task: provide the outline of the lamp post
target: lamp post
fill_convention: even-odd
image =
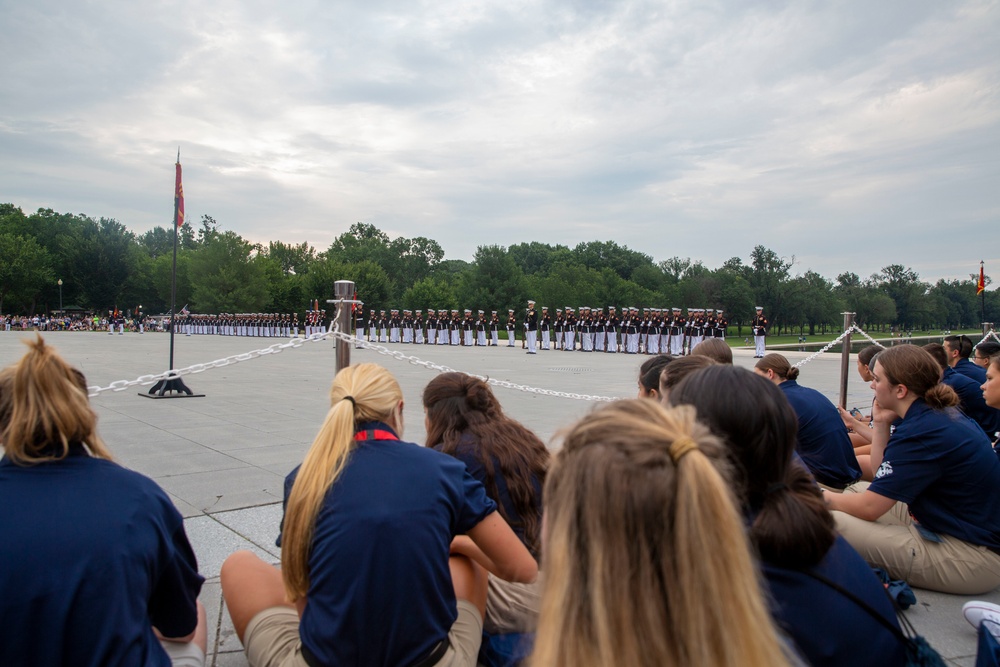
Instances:
[[[62,313],[63,307],[62,292],[62,288],[63,282],[61,278],[57,282],[59,289],[59,294],[60,316]]]

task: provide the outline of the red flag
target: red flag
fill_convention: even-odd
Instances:
[[[179,152],[178,155],[178,160],[175,165],[176,169],[175,188],[175,209],[176,213],[175,226],[180,227],[183,225],[185,213],[184,212],[184,198],[182,184],[182,168],[179,159]]]
[[[353,304],[352,305],[351,310],[352,314],[356,312],[356,310],[357,304],[355,303]],[[357,293],[356,290],[353,296],[353,300],[356,301],[357,299]]]
[[[985,281],[984,266],[982,261],[981,263],[980,272],[978,281],[977,286],[977,296],[983,293],[985,289]]]

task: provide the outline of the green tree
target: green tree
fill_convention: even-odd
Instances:
[[[432,277],[426,277],[416,282],[405,291],[402,298],[402,307],[414,310],[419,309],[426,311],[429,307],[436,310],[457,308],[458,304],[454,289],[446,279]]]
[[[521,243],[508,247],[508,253],[526,276],[538,274],[547,275],[555,263],[571,261],[572,257],[570,249],[566,246],[560,245],[550,245],[534,241],[529,243]]]
[[[505,310],[513,307],[519,314],[527,298],[525,288],[526,284],[523,272],[500,245],[478,246],[471,270],[465,274],[459,285],[458,294],[460,305],[464,308]]]
[[[925,324],[929,313],[929,303],[926,297],[928,290],[928,286],[919,280],[918,274],[911,269],[898,264],[883,267],[880,273],[873,276],[872,281],[893,300],[896,308],[896,319],[895,323],[901,325],[904,329],[913,328]]]
[[[264,254],[276,263],[283,274],[288,275],[292,274],[303,275],[307,273],[311,264],[317,260],[315,249],[306,242],[299,244],[287,244],[280,241],[273,241],[268,244],[267,249],[263,250]]]
[[[634,271],[640,266],[653,265],[653,258],[641,252],[631,250],[612,241],[603,242],[593,241],[578,244],[573,250],[573,255],[576,261],[588,268],[598,271],[604,268],[610,268],[625,280],[630,280]]]
[[[50,267],[50,255],[33,238],[0,232],[0,255],[3,259],[0,263],[0,313],[3,313],[5,300],[10,296],[17,306],[27,312],[35,310],[35,298],[43,284],[54,283],[56,279]]]
[[[264,263],[255,255],[255,246],[232,231],[224,231],[206,238],[199,249],[190,256],[190,275],[192,288],[191,309],[202,313],[239,312],[260,312],[265,310],[271,303]]]
[[[789,314],[785,309],[786,284],[789,278],[789,271],[795,259],[787,260],[779,256],[774,251],[758,244],[751,253],[751,261],[746,272],[746,278],[754,293],[756,304],[763,307],[771,322],[771,326],[777,331],[780,324]]]
[[[168,230],[162,227],[155,227],[138,237],[138,241],[141,248],[145,250],[149,257],[154,260],[162,255],[168,254],[172,254],[174,239],[172,230]]]

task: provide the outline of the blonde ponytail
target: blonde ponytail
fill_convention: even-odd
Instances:
[[[544,580],[540,619],[531,663],[532,667],[596,667],[610,664],[727,667],[741,665],[785,665],[789,663],[766,605],[741,519],[722,470],[727,470],[723,445],[697,422],[690,406],[666,410],[652,401],[630,399],[599,408],[570,429],[545,486]]]
[[[370,363],[343,368],[335,377],[330,393],[331,407],[298,472],[287,503],[282,540],[282,575],[288,599],[293,602],[307,595],[310,579],[308,563],[316,520],[328,491],[342,473],[354,448],[355,427],[359,423],[371,421],[387,421],[393,419],[403,396],[397,381],[385,368]]]

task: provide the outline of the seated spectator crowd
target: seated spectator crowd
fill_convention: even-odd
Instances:
[[[753,372],[733,365],[732,351],[709,340],[686,357],[653,356],[639,368],[638,397],[599,405],[558,435],[554,454],[527,428],[508,416],[486,382],[459,372],[440,373],[422,391],[427,441],[421,444],[404,441],[403,392],[389,370],[371,363],[343,368],[332,380],[329,409],[302,463],[287,475],[277,566],[243,550],[228,556],[220,580],[229,615],[251,666],[398,665],[404,666],[525,664],[537,667],[619,665],[902,665],[912,649],[873,565],[920,588],[977,595],[1000,586],[1000,496],[979,491],[1000,486],[1000,462],[987,433],[1000,406],[1000,355],[988,356],[977,394],[965,376],[962,338],[928,349],[907,344],[860,354],[858,370],[875,392],[869,418],[841,411],[819,392],[798,383],[799,369],[778,353],[757,359]],[[198,598],[203,583],[179,513],[156,483],[119,465],[99,436],[83,377],[38,336],[18,363],[0,371],[0,527],[7,537],[0,549],[0,665],[202,665],[206,659],[206,620]]]

